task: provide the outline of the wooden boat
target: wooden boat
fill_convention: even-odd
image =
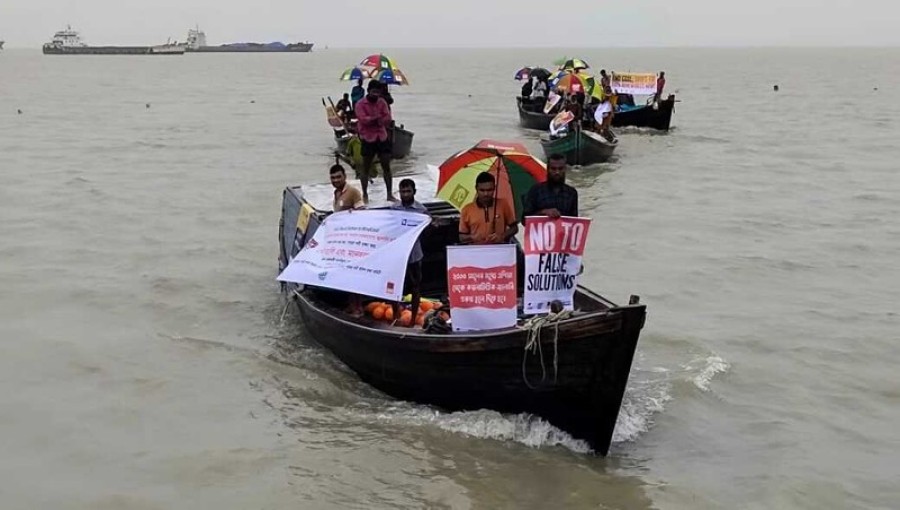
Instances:
[[[651,104],[635,106],[631,95],[620,95],[616,113],[612,121],[612,127],[646,127],[665,131],[669,130],[676,97],[670,94],[667,99],[657,103],[656,108]],[[538,103],[533,104],[523,103],[522,98],[518,96],[517,101],[519,113],[520,126],[526,128],[547,131],[554,116],[553,114],[544,114],[542,109]]]
[[[616,113],[612,121],[612,126],[617,127],[633,126],[638,127],[645,127],[665,131],[669,130],[676,97],[670,94],[667,99],[659,102],[655,105],[651,104],[636,106],[631,95],[620,94]]]
[[[526,350],[530,331],[521,327],[473,333],[426,334],[420,329],[396,327],[367,318],[354,318],[344,313],[346,294],[285,283],[283,289],[294,304],[307,331],[319,343],[331,351],[365,381],[393,397],[433,405],[452,411],[489,408],[506,413],[533,413],[575,437],[585,441],[601,456],[608,452],[646,310],[634,295],[629,305],[619,306],[583,287],[578,287],[575,299],[577,311],[571,316],[543,329],[537,340],[543,351],[544,360]],[[330,206],[331,189],[319,189],[318,198],[312,199],[314,188],[288,187],[283,194],[279,262],[282,270],[314,234]],[[420,238],[425,254],[423,296],[447,295],[446,246],[458,242],[459,212],[447,203],[436,199],[424,202],[436,224]],[[308,221],[296,221],[304,203],[315,208]],[[519,263],[519,279],[523,279],[523,263]]]
[[[545,131],[549,129],[550,123],[555,115],[548,115],[543,112],[543,103],[527,101],[523,101],[522,97],[516,97],[519,116],[520,126],[529,129],[533,129]]]
[[[598,133],[582,129],[574,129],[564,136],[559,138],[552,138],[548,136],[543,136],[540,141],[543,150],[547,158],[556,153],[563,154],[570,165],[587,165],[609,161],[617,145],[617,140],[610,142]]]

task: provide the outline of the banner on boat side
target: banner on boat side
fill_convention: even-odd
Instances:
[[[515,245],[509,244],[497,245],[455,246],[447,246],[448,282],[453,331],[470,331],[500,329],[515,326],[517,320],[516,251]]]
[[[564,217],[554,220],[544,216],[530,216],[525,219],[524,251],[525,255],[525,281],[523,310],[525,314],[542,314],[550,312],[550,303],[556,300],[561,302],[565,310],[573,310],[577,278],[581,271],[583,254],[591,222],[591,218]]]
[[[328,217],[318,228],[313,236],[279,276],[276,280],[336,289],[398,302],[402,296],[408,258],[416,240],[430,222],[429,216],[425,214],[393,210],[360,210],[338,212]]]
[[[655,95],[657,86],[656,81],[656,75],[651,73],[613,73],[611,77],[611,87],[614,92],[626,94],[639,95]]]

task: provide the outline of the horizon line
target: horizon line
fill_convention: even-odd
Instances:
[[[647,49],[896,49],[900,48],[900,43],[887,45],[877,44],[824,45],[814,45],[804,44],[796,45],[762,44],[734,45],[730,44],[722,45],[631,45],[597,46],[492,46],[426,45],[402,45],[398,46],[386,45],[380,47],[388,49],[459,50],[559,50],[576,49],[593,50],[597,49],[614,50]],[[347,50],[363,50],[368,51],[378,45],[360,46],[336,46],[310,41],[314,44],[313,52],[320,52],[328,49]],[[41,50],[44,43],[37,46],[9,46],[6,40],[3,50]]]

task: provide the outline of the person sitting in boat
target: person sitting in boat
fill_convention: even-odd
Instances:
[[[547,84],[545,80],[538,80],[534,86],[530,96],[533,101],[543,101],[548,97],[548,93],[549,89]]]
[[[415,326],[421,298],[422,262],[424,256],[420,241],[417,239],[411,251],[407,264],[405,282],[406,288],[404,292],[411,294],[411,319],[409,323],[410,327]],[[390,209],[422,213],[430,215],[426,207],[415,200],[416,189],[414,180],[406,178],[400,181],[398,186],[400,201],[393,204]],[[400,318],[399,303],[393,303],[394,318]]]
[[[464,244],[499,244],[509,242],[518,231],[518,224],[513,205],[505,199],[496,196],[496,182],[494,176],[487,172],[481,172],[476,179],[476,200],[463,207],[460,214],[459,229],[459,239]]]
[[[555,152],[548,158],[546,182],[533,185],[525,196],[522,223],[527,216],[546,216],[552,219],[556,219],[562,216],[578,217],[578,191],[565,182],[568,165],[564,155]]]
[[[342,98],[339,100],[335,106],[336,111],[338,115],[345,123],[349,123],[353,116],[353,106],[350,100],[350,96],[348,93],[344,93]]]
[[[521,92],[521,98],[524,100],[530,100],[534,89],[533,80],[532,78],[529,78],[522,87]]]
[[[368,95],[356,105],[356,114],[358,121],[357,129],[362,143],[363,164],[360,173],[363,199],[368,202],[368,194],[369,174],[374,160],[377,155],[381,166],[387,193],[387,200],[396,201],[392,187],[392,178],[390,164],[392,149],[388,132],[392,122],[390,108],[380,94],[381,84],[375,81],[370,81],[368,87]]]
[[[363,79],[359,78],[356,85],[352,88],[350,96],[352,105],[355,110],[357,103],[365,97],[365,90],[363,86]]]
[[[329,169],[330,180],[334,188],[333,211],[337,212],[354,209],[359,209],[364,207],[364,203],[362,195],[358,189],[348,183],[346,177],[346,171],[342,165],[336,163]]]

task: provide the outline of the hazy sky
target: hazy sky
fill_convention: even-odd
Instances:
[[[568,0],[550,2],[481,0],[320,0],[0,0],[0,39],[6,39],[8,47],[37,47],[70,23],[89,44],[148,44],[162,42],[168,37],[183,41],[188,28],[198,23],[206,33],[210,44],[253,40],[310,41],[334,47],[552,46],[557,47],[631,46],[813,46],[900,45],[900,30],[895,29],[900,16],[900,2],[893,0]]]

